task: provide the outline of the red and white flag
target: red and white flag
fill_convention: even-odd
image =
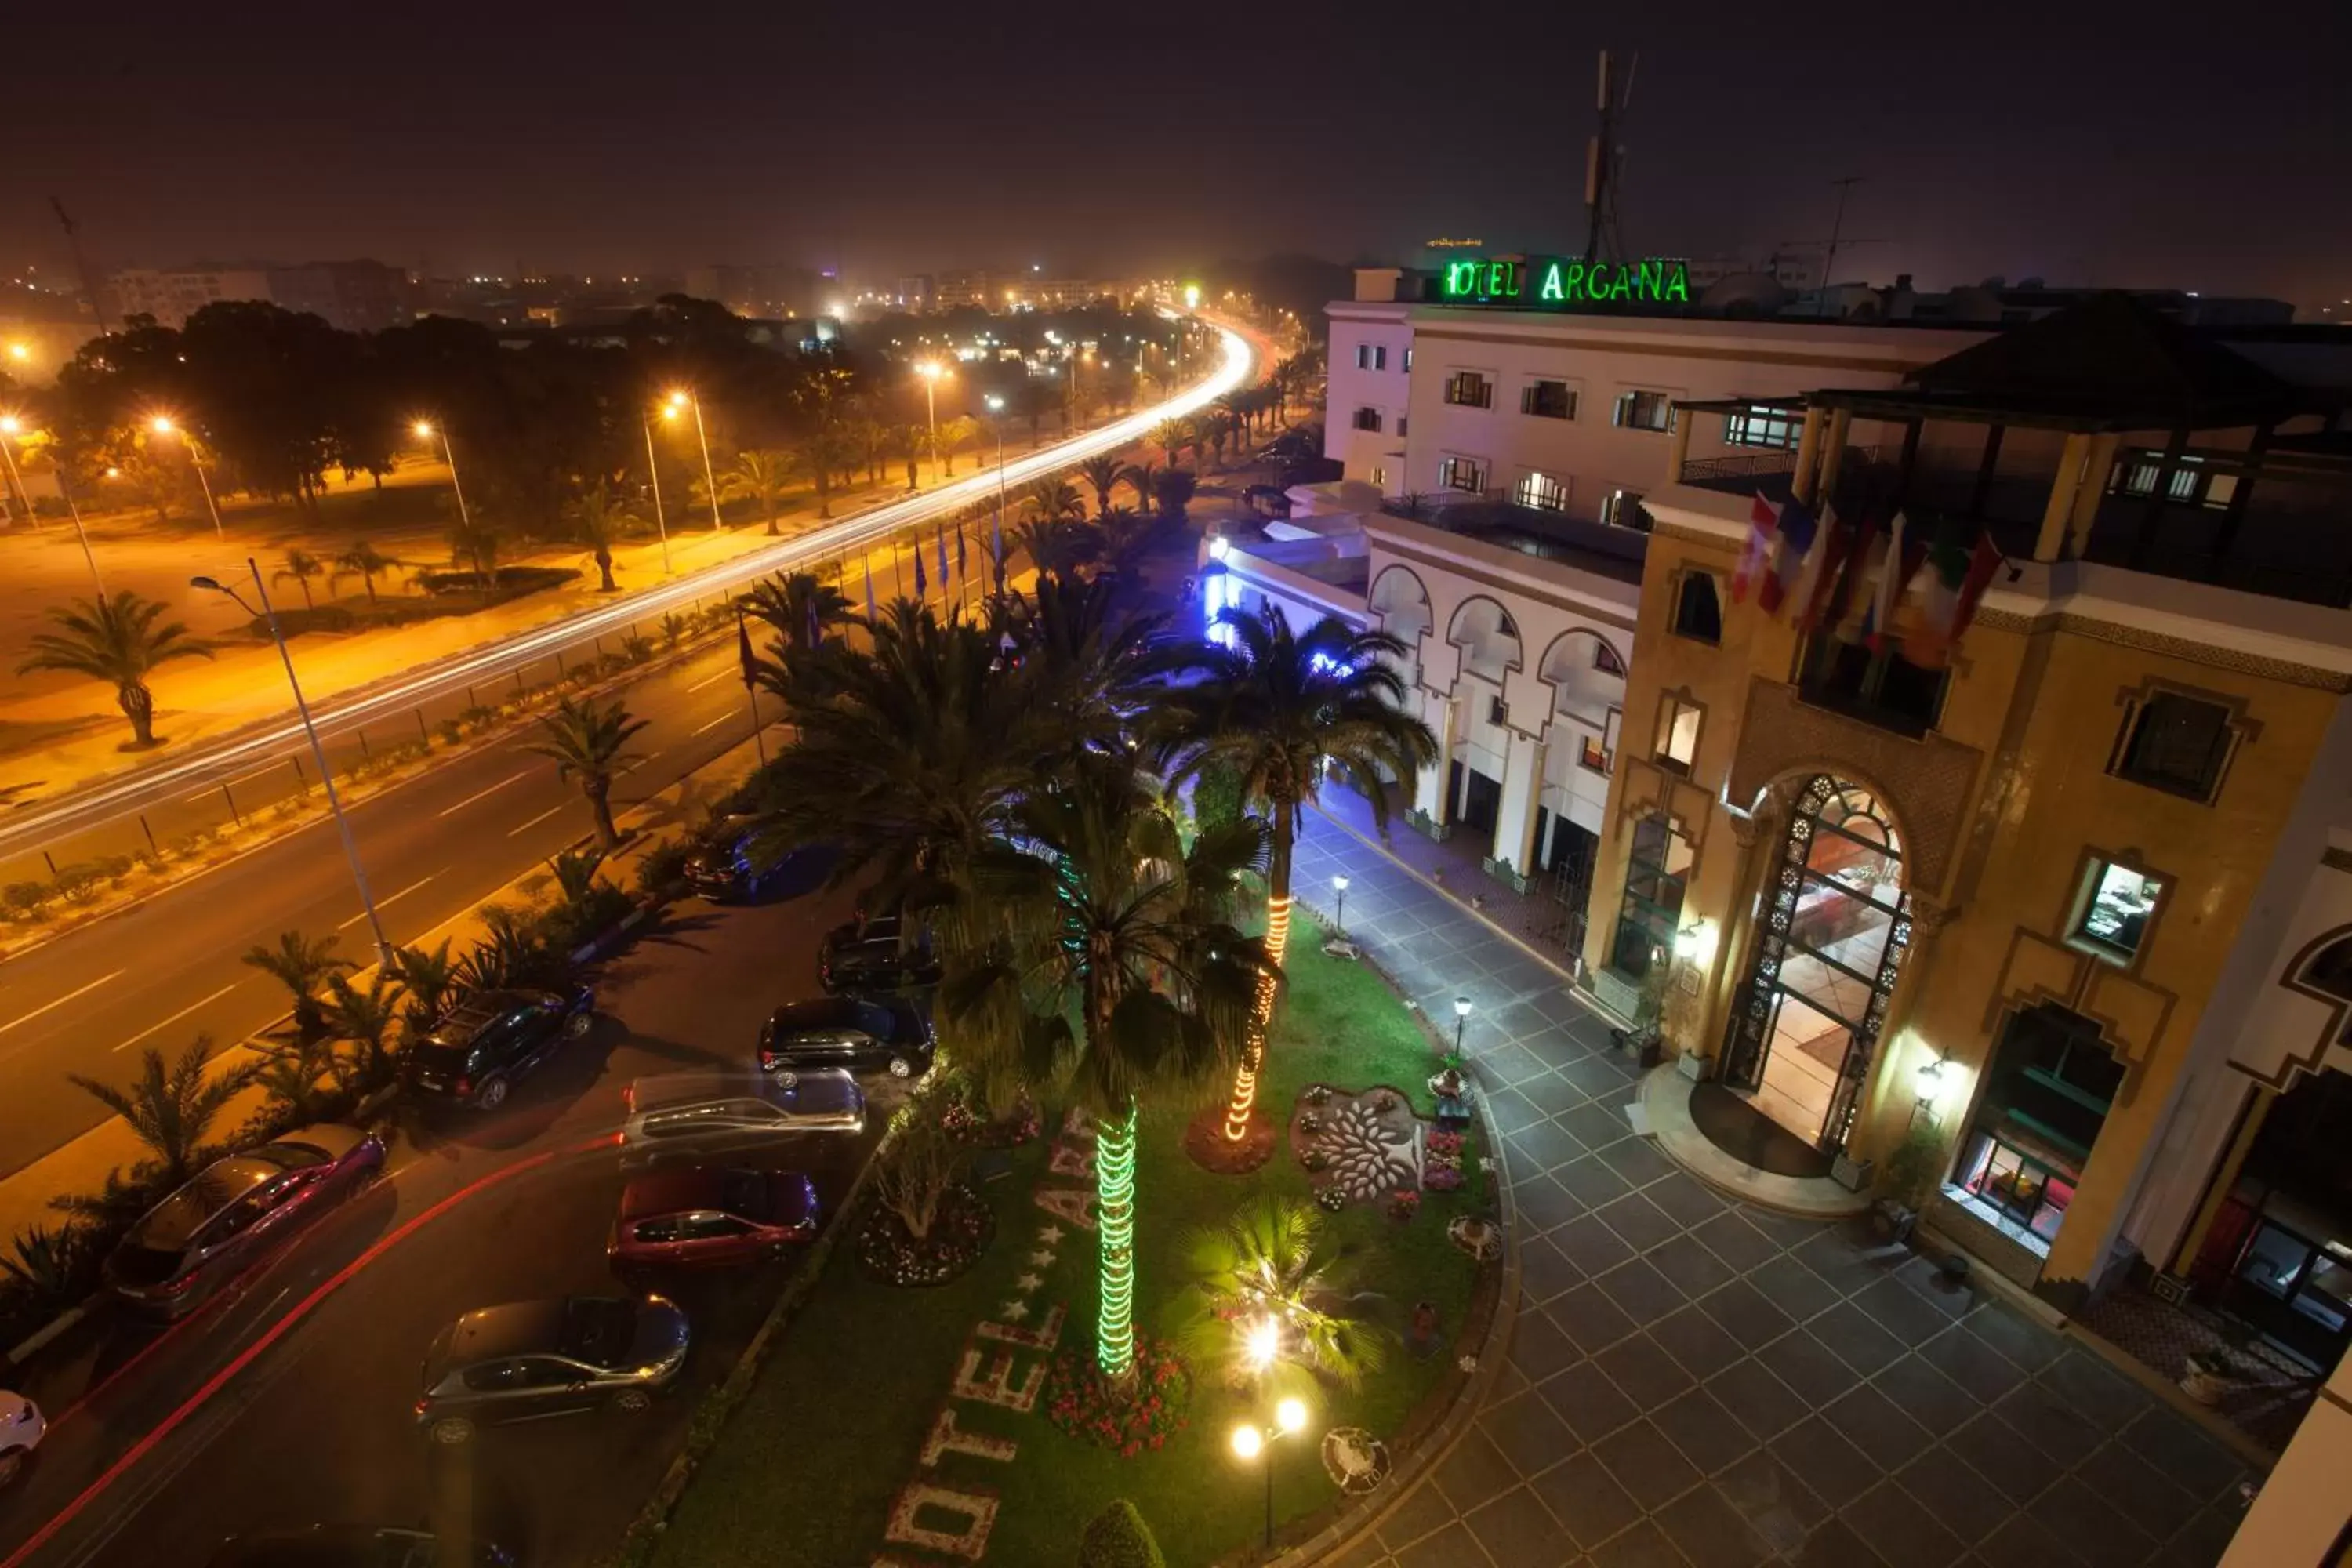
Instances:
[[[1762,572],[1780,524],[1780,508],[1758,492],[1751,501],[1750,531],[1733,579],[1732,595],[1735,603],[1743,602],[1751,585]]]

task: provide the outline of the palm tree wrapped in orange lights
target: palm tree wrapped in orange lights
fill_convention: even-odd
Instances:
[[[1265,942],[1270,973],[1277,972],[1286,947],[1292,911],[1291,863],[1302,811],[1315,801],[1326,774],[1335,773],[1368,800],[1383,829],[1389,816],[1388,789],[1434,760],[1439,747],[1430,729],[1403,707],[1407,691],[1397,667],[1408,650],[1400,639],[1385,632],[1362,632],[1330,616],[1298,634],[1276,607],[1230,608],[1220,614],[1209,639],[1181,650],[1171,661],[1174,677],[1152,731],[1152,749],[1172,786],[1195,779],[1206,768],[1227,768],[1241,780],[1243,798],[1265,814],[1271,828]],[[1223,1139],[1234,1146],[1247,1142],[1276,986],[1262,983],[1225,1117]]]

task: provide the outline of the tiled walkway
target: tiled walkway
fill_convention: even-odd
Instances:
[[[1475,1005],[1464,1036],[1502,1131],[1521,1225],[1523,1300],[1507,1369],[1473,1430],[1362,1546],[1329,1561],[1338,1568],[1560,1568],[1570,1564],[1742,1568],[1763,1563],[1917,1568],[2213,1563],[2235,1526],[2241,1467],[2231,1453],[2082,1347],[1983,1298],[1947,1290],[1906,1251],[1873,1249],[1841,1228],[1732,1206],[1675,1167],[1624,1121],[1633,1073],[1555,973],[1361,840],[1311,812],[1297,861],[1297,887],[1326,909],[1331,874],[1349,875],[1348,931],[1444,1028],[1458,994]]]

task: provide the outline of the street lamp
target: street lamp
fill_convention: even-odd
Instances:
[[[1296,1398],[1285,1398],[1276,1405],[1274,1423],[1264,1427],[1245,1424],[1235,1426],[1229,1438],[1234,1454],[1244,1462],[1258,1461],[1265,1472],[1265,1546],[1270,1551],[1274,1542],[1273,1462],[1272,1444],[1304,1428],[1308,1415],[1304,1403]]]
[[[16,459],[12,446],[26,432],[17,415],[0,416],[0,458],[5,458],[6,471],[14,483],[16,493],[23,498],[29,521],[34,518],[32,499]],[[102,601],[107,595],[78,505],[68,480],[63,462],[53,464],[54,475],[61,496],[65,499],[99,598]]]
[[[421,440],[430,442],[437,436],[443,447],[446,465],[449,468],[462,526],[470,531],[470,521],[450,442],[446,426],[438,427],[429,421],[418,420],[412,426],[413,433]]]
[[[1454,1054],[1458,1058],[1462,1053],[1464,1031],[1466,1021],[1473,1009],[1473,1004],[1468,996],[1456,996],[1454,1005],[1456,1018],[1456,1030],[1454,1047]]]
[[[1006,406],[1004,397],[992,392],[985,396],[984,405],[991,415],[996,438],[998,475],[999,479],[996,520],[997,537],[1001,540],[1005,500],[1005,491],[1003,414]],[[998,568],[1001,576],[1002,563],[1000,558]]]
[[[398,961],[386,935],[312,717],[298,679],[289,648],[256,562],[248,556],[248,565],[264,617],[278,647],[313,758],[324,784],[330,807],[375,942],[381,964],[385,972],[392,972]],[[223,593],[251,616],[255,612],[234,588],[207,575],[190,578],[191,587]]]
[[[671,575],[670,558],[667,537],[666,519],[659,488],[657,462],[655,445],[651,431],[650,416],[642,418],[648,459],[648,469],[666,576]],[[675,419],[675,408],[664,407],[663,414],[665,419]]]
[[[1345,895],[1350,884],[1349,877],[1344,874],[1336,874],[1331,879],[1337,901],[1335,915],[1335,934],[1344,937],[1344,902]]]
[[[927,361],[916,364],[917,373],[925,380],[929,435],[935,463],[938,461],[935,393],[937,384],[944,373],[943,367],[936,362]]]
[[[693,413],[698,437],[706,471],[706,483],[713,516],[714,531],[723,531],[724,526],[698,395],[684,390],[672,390],[667,400],[667,407],[671,412],[665,417],[676,417],[675,411],[690,406]]]
[[[216,537],[225,540],[225,531],[215,500],[194,438],[180,431],[169,416],[158,416],[150,420],[150,428],[154,434],[167,436],[179,433],[186,446],[192,465],[199,479],[210,516],[215,526]]]

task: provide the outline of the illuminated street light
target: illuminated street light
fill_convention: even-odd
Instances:
[[[450,441],[446,426],[437,427],[431,421],[418,420],[412,425],[413,433],[421,440],[430,442],[437,436],[443,447],[446,463],[449,469],[462,526],[470,531],[470,520]]]
[[[668,396],[665,417],[676,417],[680,410],[691,407],[706,473],[706,484],[712,513],[715,531],[723,531],[724,526],[698,395],[684,390],[673,390]]]
[[[1271,1317],[1254,1322],[1244,1333],[1244,1349],[1245,1357],[1253,1366],[1262,1371],[1275,1361],[1279,1353],[1281,1343],[1281,1326]]]
[[[1336,935],[1344,937],[1344,898],[1350,884],[1349,878],[1343,874],[1338,874],[1331,879],[1337,902],[1334,924]]]
[[[929,434],[936,463],[937,459],[937,428],[935,397],[936,384],[945,373],[944,369],[938,362],[927,361],[916,364],[915,369],[924,382],[926,389]]]
[[[398,960],[386,934],[310,712],[257,562],[248,556],[248,564],[264,617],[280,655],[316,766],[324,784],[330,807],[374,940],[383,973],[392,973]],[[221,593],[232,599],[249,616],[255,613],[236,589],[211,577],[201,575],[189,579],[191,587]]]
[[[1280,1439],[1302,1431],[1307,1424],[1308,1413],[1303,1402],[1296,1398],[1285,1398],[1276,1405],[1273,1424],[1263,1427],[1247,1424],[1236,1425],[1229,1437],[1232,1452],[1244,1462],[1261,1462],[1265,1477],[1265,1546],[1270,1551],[1274,1541],[1273,1445]]]
[[[988,394],[983,402],[991,416],[996,437],[998,478],[998,490],[996,521],[997,537],[1001,539],[1005,500],[1005,491],[1003,414],[1006,406],[1004,397],[996,394]],[[999,569],[1001,574],[1002,563],[1000,559]]]
[[[179,430],[173,420],[168,416],[159,415],[150,420],[150,428],[155,434],[164,436],[180,435],[186,447],[192,466],[196,473],[206,501],[209,514],[215,526],[216,537],[225,541],[225,533],[218,508],[194,440]]]
[[[666,519],[659,487],[657,462],[649,417],[642,420],[647,453],[649,477],[664,563],[664,574],[666,577],[671,574],[670,558],[667,537]],[[664,420],[675,419],[676,408],[666,407],[661,410]]]
[[[31,357],[31,352],[28,346],[20,341],[10,344],[8,348],[9,357],[14,361],[20,363],[27,363]]]
[[[1454,1053],[1457,1058],[1461,1057],[1465,1025],[1473,1009],[1473,1004],[1468,996],[1457,996],[1454,1004],[1456,1019],[1456,1033],[1454,1046]]]
[[[5,470],[15,485],[16,492],[23,498],[28,521],[37,521],[31,497],[12,448],[25,432],[23,422],[15,414],[0,416],[0,458],[5,458]],[[59,493],[66,501],[99,598],[102,601],[107,593],[63,463],[55,463],[52,468]]]

